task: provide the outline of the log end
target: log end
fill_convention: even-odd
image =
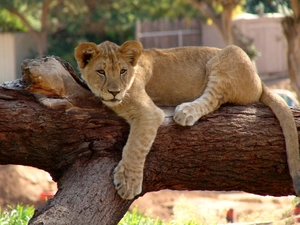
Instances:
[[[22,82],[21,88],[33,94],[41,104],[47,107],[57,109],[84,108],[89,108],[102,105],[101,101],[95,97],[84,82],[78,76],[70,64],[56,56],[49,56],[41,58],[25,60],[21,66],[23,75],[23,79],[18,82]],[[15,84],[7,83],[5,87],[8,88],[12,87],[15,88]]]

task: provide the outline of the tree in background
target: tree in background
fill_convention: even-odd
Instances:
[[[38,1],[34,1],[26,0],[28,1],[14,0],[15,1],[9,0],[1,0],[1,7],[6,9],[12,14],[19,18],[28,31],[35,40],[36,41],[38,54],[39,56],[43,56],[47,51],[47,38],[49,33],[50,25],[48,21],[48,16],[50,8],[51,0]],[[36,20],[40,20],[37,25]]]
[[[291,80],[291,84],[295,92],[300,96],[300,43],[300,4],[299,0],[271,0],[267,1],[261,0],[248,0],[245,9],[248,12],[253,13],[257,13],[261,15],[265,13],[271,13],[276,12],[283,13],[285,16],[281,22],[283,30],[284,35],[287,41],[287,55],[289,75]]]
[[[49,53],[53,46],[52,45],[51,40],[56,39],[56,34],[67,27],[72,31],[76,26],[76,30],[81,30],[81,28],[86,28],[95,27],[94,24],[87,26],[90,21],[84,18],[84,15],[88,15],[88,9],[85,5],[83,0],[42,0],[2,0],[0,4],[1,6],[0,16],[5,17],[0,24],[3,31],[13,31],[17,30],[22,31],[28,31],[37,43],[37,52],[40,57]],[[12,24],[16,24],[16,21],[20,21],[23,26],[22,28],[18,22],[18,29],[14,29]],[[7,16],[6,10],[10,13],[11,20],[6,20]],[[81,26],[77,26],[76,21],[81,21]],[[61,39],[60,42],[64,43],[65,39]],[[71,33],[68,37],[72,37]],[[84,32],[87,29],[83,29]]]
[[[232,27],[232,17],[233,11],[240,3],[241,5],[241,0],[233,0],[225,1],[219,0],[215,1],[207,0],[187,0],[187,1],[200,11],[206,18],[210,18],[213,22],[213,23],[221,34],[225,44],[228,45],[233,44],[234,42]],[[222,9],[219,8],[222,7]]]
[[[221,35],[225,44],[227,45],[234,44],[240,46],[248,54],[251,59],[253,59],[257,56],[258,52],[253,45],[253,39],[248,38],[239,31],[237,27],[232,26],[232,19],[234,11],[237,7],[241,7],[245,4],[245,0],[186,0],[201,12],[201,14],[207,18],[211,19],[213,23]]]
[[[112,0],[36,0],[2,0],[0,3],[0,31],[28,31],[36,41],[39,56],[50,54],[58,55],[62,58],[70,62],[73,66],[77,66],[73,56],[73,49],[81,41],[91,41],[99,43],[105,40],[109,40],[120,44],[126,40],[134,38],[135,22],[137,19],[144,20],[142,19],[154,20],[167,17],[171,19],[192,17],[200,14],[204,18],[210,18],[221,34],[226,44],[235,44],[243,48],[252,59],[257,55],[257,51],[253,45],[253,41],[240,33],[232,24],[232,16],[237,8],[245,7],[248,12],[257,13],[279,11],[287,13],[290,6],[295,13],[283,20],[284,31],[289,44],[289,68],[291,77],[295,90],[300,90],[300,84],[295,87],[297,82],[297,73],[300,69],[296,68],[297,64],[297,43],[298,27],[299,2],[296,0],[271,0],[267,1],[259,0],[160,0],[130,0],[126,1]]]
[[[290,1],[288,0],[247,0],[245,5],[244,8],[246,12],[254,14],[257,14],[261,16],[266,13],[277,13],[277,12],[286,14],[289,13],[290,5]]]
[[[300,2],[297,0],[292,0],[290,1],[291,5],[291,8],[293,12],[292,14],[287,16],[282,20],[282,24],[283,32],[286,38],[288,46],[287,55],[289,75],[291,80],[291,84],[293,88],[296,92],[299,97],[300,95],[300,41]]]
[[[134,39],[135,23],[137,19],[144,19],[153,20],[166,17],[170,18],[187,17],[192,17],[196,12],[191,5],[187,4],[184,0],[145,0],[141,1],[135,0],[122,1],[116,0],[38,0],[2,0],[0,3],[0,31],[29,31],[33,38],[36,40],[39,56],[50,54],[57,55],[68,61],[74,66],[76,65],[73,55],[73,51],[75,47],[81,41],[90,41],[99,43],[105,40],[109,40],[120,44],[129,39]]]

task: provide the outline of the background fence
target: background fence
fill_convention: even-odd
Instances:
[[[197,46],[202,45],[201,24],[202,24],[201,20],[196,19],[190,20],[178,20],[180,19],[172,21],[166,20],[160,20],[152,22],[148,21],[142,21],[144,22],[137,21],[136,30],[136,39],[143,43],[144,48],[150,48],[154,47],[159,48],[167,48],[174,47],[189,46],[193,45]]]

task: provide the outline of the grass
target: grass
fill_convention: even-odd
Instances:
[[[146,217],[142,214],[138,212],[137,208],[136,208],[130,212],[127,212],[124,216],[122,220],[117,224],[120,225],[200,225],[200,224],[193,222],[188,219],[184,221],[172,221],[169,223],[167,223],[163,221],[158,219],[159,218],[154,219],[149,217]]]
[[[4,211],[0,211],[0,225],[27,225],[34,212],[34,207],[32,206],[23,206],[19,204],[14,207],[8,206],[8,209]],[[165,223],[165,222],[158,219],[159,218],[155,219],[148,217],[144,217],[140,212],[139,214],[137,209],[136,207],[133,211],[129,212],[126,213],[122,219],[118,224],[119,225],[184,225],[198,225],[198,224],[191,222],[184,223],[178,222],[178,223],[173,221],[169,223]]]
[[[0,224],[3,225],[27,225],[34,212],[34,207],[32,206],[23,206],[20,204],[19,204],[14,207],[8,206],[9,209],[4,211],[0,211]]]
[[[142,214],[138,213],[137,209],[136,207],[133,211],[129,212],[126,213],[122,219],[118,224],[119,225],[165,225],[165,223],[164,222],[159,220],[160,219],[153,219],[148,217],[144,217]]]

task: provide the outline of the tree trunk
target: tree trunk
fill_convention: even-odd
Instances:
[[[48,49],[48,32],[46,31],[42,31],[40,32],[36,32],[36,38],[35,38],[36,40],[38,53],[38,57],[43,57],[46,53],[47,55]],[[31,35],[34,37],[35,37],[35,35]]]
[[[187,0],[189,4],[190,4],[200,11],[203,16],[212,20],[214,25],[217,29],[222,37],[225,45],[229,45],[234,44],[240,47],[245,51],[252,61],[257,57],[257,51],[253,43],[253,39],[252,39],[241,33],[240,29],[236,26],[232,26],[232,16],[233,12],[237,5],[241,4],[241,0],[220,0],[216,2],[223,8],[221,13],[217,12],[214,6],[213,1],[207,0]],[[253,62],[253,63],[255,67],[255,62]]]
[[[212,1],[208,0],[188,0],[189,3],[199,10],[202,14],[204,16],[211,19],[213,23],[221,35],[225,45],[237,44],[241,44],[236,42],[237,40],[236,34],[233,32],[232,25],[232,15],[233,11],[238,4],[240,4],[240,0],[230,0],[222,1],[224,0],[217,1],[217,5],[218,3],[223,9],[221,13],[217,12]]]
[[[299,15],[300,5],[297,1],[291,1],[291,3],[294,2],[293,7],[294,15],[285,17],[282,21],[282,24],[283,32],[286,38],[288,46],[287,56],[288,64],[289,75],[291,80],[291,84],[293,88],[299,97],[300,97],[300,64],[299,66],[300,58],[300,19]]]
[[[222,31],[221,33],[224,41],[226,45],[229,45],[234,44],[234,39],[235,39],[233,30],[232,25],[232,17],[233,11],[238,4],[235,0],[233,0],[227,1],[229,0],[223,1],[221,0],[220,3],[222,5],[223,9],[221,16]]]
[[[37,52],[39,57],[41,57],[47,54],[48,48],[47,43],[48,43],[47,39],[48,39],[49,28],[50,28],[47,22],[47,20],[49,13],[49,9],[51,1],[52,0],[44,0],[42,6],[40,22],[41,26],[40,30],[35,29],[30,22],[30,20],[26,17],[24,13],[22,13],[19,9],[14,7],[11,3],[8,8],[7,8],[9,12],[18,17],[29,31],[29,32],[33,39],[35,39],[37,47]]]
[[[116,192],[113,183],[113,169],[121,158],[122,149],[128,136],[129,126],[126,122],[101,104],[78,78],[68,64],[57,58],[49,57],[41,59],[29,60],[23,63],[23,79],[3,84],[0,88],[0,147],[0,164],[19,164],[33,166],[48,171],[58,183],[58,191],[53,200],[48,201],[46,205],[36,211],[29,224],[90,224],[117,224],[132,203],[121,199]],[[182,127],[175,124],[172,119],[173,108],[164,108],[166,116],[151,150],[146,160],[142,195],[147,192],[165,189],[184,190],[244,191],[257,194],[279,196],[294,194],[292,183],[288,170],[282,132],[278,122],[271,110],[262,104],[253,104],[246,106],[225,105],[215,112],[203,117],[194,127]],[[299,128],[300,109],[292,109]]]

